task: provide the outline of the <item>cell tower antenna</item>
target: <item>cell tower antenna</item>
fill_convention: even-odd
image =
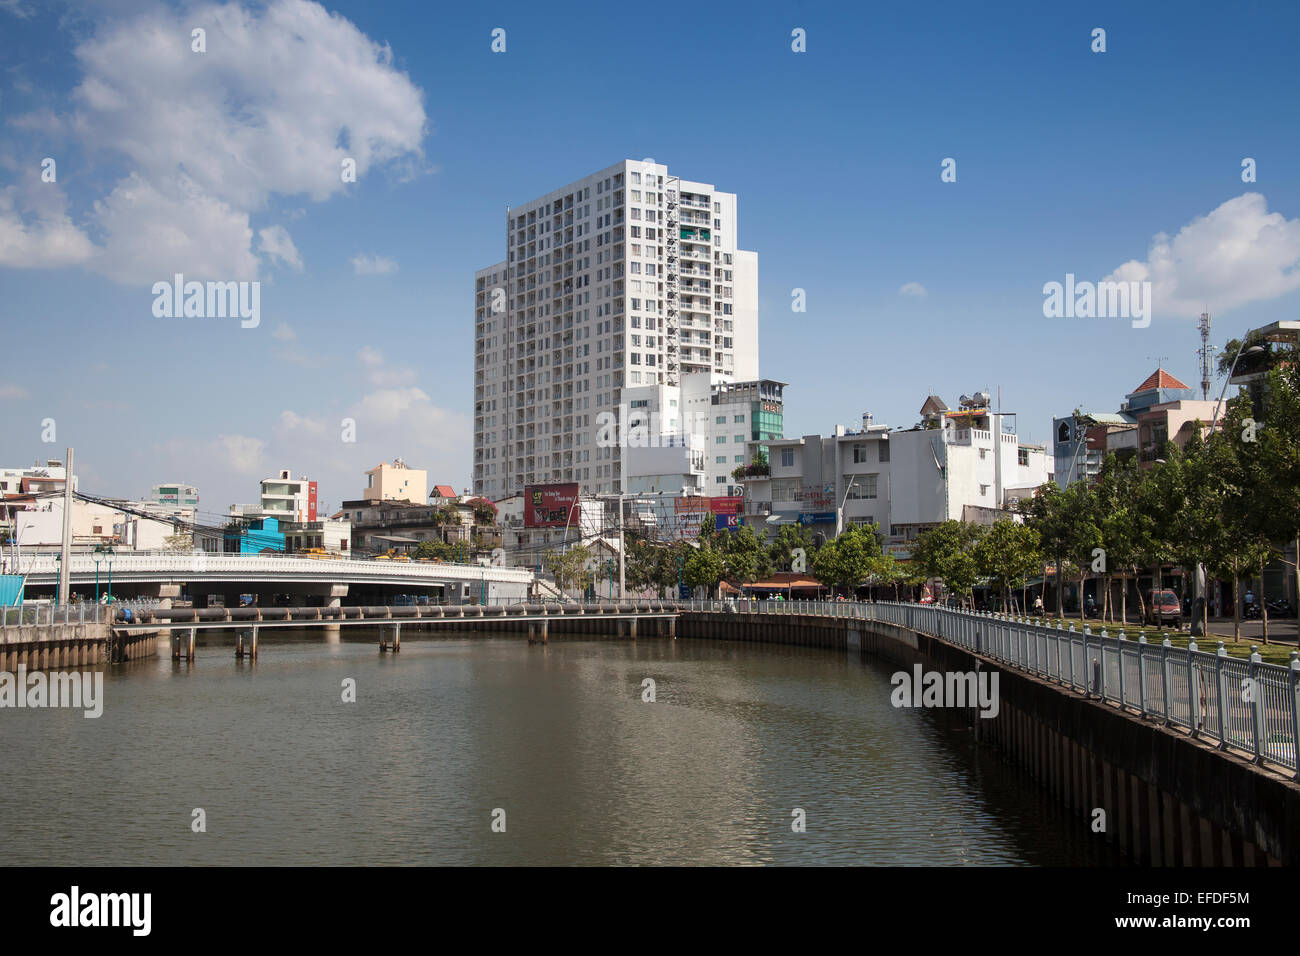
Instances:
[[[1199,328],[1201,340],[1201,347],[1198,351],[1201,368],[1201,386],[1204,400],[1208,400],[1211,386],[1211,364],[1212,356],[1216,349],[1210,342],[1211,318],[1206,305],[1206,311],[1201,314],[1199,322]]]

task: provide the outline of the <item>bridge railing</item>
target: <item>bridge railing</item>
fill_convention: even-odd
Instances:
[[[30,602],[17,606],[0,607],[0,630],[29,626],[44,626],[111,623],[122,609],[130,609],[133,613],[155,607],[158,601],[144,600],[103,604],[88,601],[68,604],[59,604],[43,602]]]
[[[303,555],[267,554],[248,555],[191,551],[118,551],[112,556],[111,565],[113,575],[123,577],[135,573],[198,573],[217,572],[282,573],[324,575],[332,573],[344,575],[361,573],[366,576],[382,575],[389,578],[401,578],[466,581],[485,580],[490,583],[522,583],[531,581],[535,574],[528,568],[507,568],[405,560],[382,560],[344,556],[334,559],[308,557]],[[57,575],[58,568],[55,553],[34,554],[24,570],[29,577]],[[91,551],[72,554],[70,570],[79,575],[96,574],[95,556]],[[110,562],[102,556],[97,569],[102,576],[108,573]]]
[[[1213,653],[1202,651],[1193,640],[1186,648],[1174,647],[1167,637],[1158,645],[1102,629],[1095,634],[1087,624],[1081,629],[1000,614],[909,603],[735,600],[682,601],[684,609],[721,613],[806,614],[886,622],[937,637],[1015,668],[1169,725],[1184,728],[1194,737],[1249,754],[1256,761],[1288,768],[1300,779],[1296,742],[1300,740],[1300,652],[1292,651],[1289,665],[1265,664],[1255,645],[1248,660],[1229,656],[1222,640]]]

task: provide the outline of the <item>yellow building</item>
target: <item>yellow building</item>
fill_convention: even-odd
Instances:
[[[374,502],[389,501],[407,501],[424,505],[427,498],[427,471],[410,468],[400,457],[391,464],[381,462],[378,466],[366,472],[368,483],[363,495],[365,500]]]

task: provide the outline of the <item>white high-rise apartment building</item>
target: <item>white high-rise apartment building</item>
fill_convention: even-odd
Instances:
[[[597,444],[597,414],[618,408],[623,387],[679,384],[686,373],[710,373],[736,380],[755,380],[758,374],[757,254],[737,248],[737,197],[705,183],[683,180],[653,160],[626,160],[506,212],[506,260],[475,274],[474,493],[497,499],[523,491],[525,485],[576,482],[589,494],[624,490],[623,449]]]

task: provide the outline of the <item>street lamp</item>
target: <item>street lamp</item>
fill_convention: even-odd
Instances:
[[[1207,580],[1204,562],[1197,562],[1193,584],[1195,593],[1192,611],[1192,618],[1190,632],[1193,637],[1204,636],[1205,630],[1203,625],[1204,615],[1205,587]],[[1255,345],[1248,348],[1238,350],[1227,375],[1215,408],[1210,425],[1210,440],[1219,429],[1219,416],[1226,392],[1235,371],[1236,366],[1242,355],[1258,355],[1265,351],[1261,345]],[[1164,464],[1163,459],[1157,459],[1158,463]]]

